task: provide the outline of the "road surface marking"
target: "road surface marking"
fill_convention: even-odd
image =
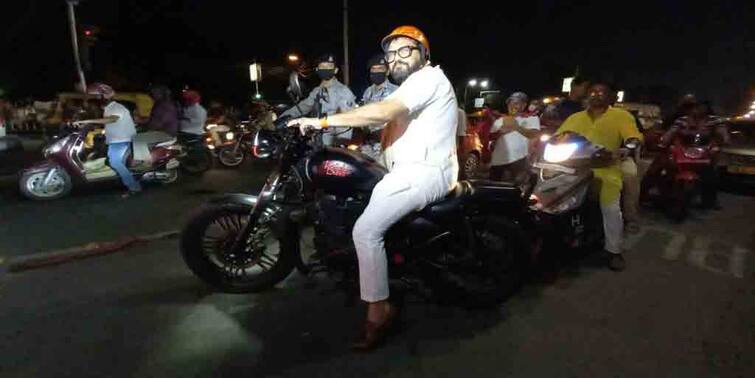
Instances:
[[[750,251],[744,248],[739,246],[735,246],[732,251],[732,255],[730,259],[730,270],[733,275],[738,278],[744,278],[744,274],[745,256]]]

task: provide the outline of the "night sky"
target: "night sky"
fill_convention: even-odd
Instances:
[[[369,56],[379,52],[379,40],[395,26],[413,23],[429,36],[434,63],[441,65],[454,84],[461,87],[469,77],[490,78],[495,88],[506,93],[521,89],[534,96],[559,93],[562,78],[573,73],[577,65],[585,75],[608,78],[627,91],[627,99],[668,103],[681,93],[692,92],[711,101],[723,111],[741,111],[755,88],[755,1],[704,2],[693,6],[690,1],[622,2],[573,1],[459,2],[438,6],[439,1],[350,1],[350,32],[352,89],[358,96],[367,84],[365,63]],[[91,50],[92,69],[88,81],[105,80],[115,83],[116,89],[143,89],[149,82],[164,82],[177,87],[186,83],[198,87],[208,97],[239,103],[254,90],[248,79],[248,65],[255,57],[265,69],[262,89],[269,98],[279,95],[286,71],[270,68],[285,67],[285,56],[292,51],[310,59],[327,50],[342,56],[342,0],[311,2],[277,1],[266,4],[263,12],[259,1],[187,0],[84,0],[77,9],[78,22],[100,27],[99,39]],[[64,0],[5,1],[0,19],[2,55],[0,59],[0,87],[12,96],[45,96],[74,87],[75,75]]]

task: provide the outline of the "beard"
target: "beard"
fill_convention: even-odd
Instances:
[[[410,65],[410,64],[400,61],[395,63],[390,72],[391,77],[395,83],[399,85],[403,83],[412,73],[416,72],[420,68],[419,64]]]

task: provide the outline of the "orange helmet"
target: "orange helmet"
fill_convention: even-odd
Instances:
[[[405,26],[400,26],[393,30],[392,32],[382,39],[381,45],[384,50],[386,50],[388,45],[393,38],[400,37],[406,37],[414,40],[418,42],[423,46],[424,46],[425,52],[428,56],[430,53],[430,47],[428,39],[425,35],[421,30],[414,26],[408,25],[403,25]]]

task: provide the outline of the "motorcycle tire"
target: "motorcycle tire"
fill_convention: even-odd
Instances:
[[[181,166],[184,172],[191,175],[200,175],[211,169],[213,165],[213,157],[210,151],[202,148],[198,148],[194,150],[190,150],[186,156],[181,159]]]
[[[229,276],[227,268],[219,266],[207,249],[214,246],[218,249],[229,248],[236,234],[230,232],[219,244],[206,235],[213,225],[241,227],[243,219],[248,219],[251,207],[232,203],[209,204],[199,209],[184,228],[180,238],[180,248],[183,259],[191,271],[205,283],[226,293],[250,293],[263,291],[272,287],[286,278],[296,266],[299,240],[296,230],[292,227],[272,232],[280,247],[277,259],[270,268],[252,277],[243,277]],[[243,269],[245,270],[257,266],[254,264]]]
[[[516,293],[522,285],[526,274],[529,270],[529,259],[522,232],[517,225],[505,218],[496,216],[489,216],[480,227],[475,230],[475,235],[479,248],[479,266],[484,269],[484,275],[476,274],[468,275],[466,279],[446,280],[441,286],[434,289],[441,302],[452,302],[468,308],[484,308],[496,306]],[[474,282],[481,276],[483,282]]]
[[[219,149],[217,153],[218,160],[224,167],[233,168],[240,166],[246,158],[244,151],[239,148],[234,152],[234,146],[224,146]]]
[[[687,218],[694,194],[694,188],[688,183],[677,182],[674,185],[673,193],[675,194],[671,197],[671,203],[669,204],[668,213],[671,219],[676,222],[682,222]]]

